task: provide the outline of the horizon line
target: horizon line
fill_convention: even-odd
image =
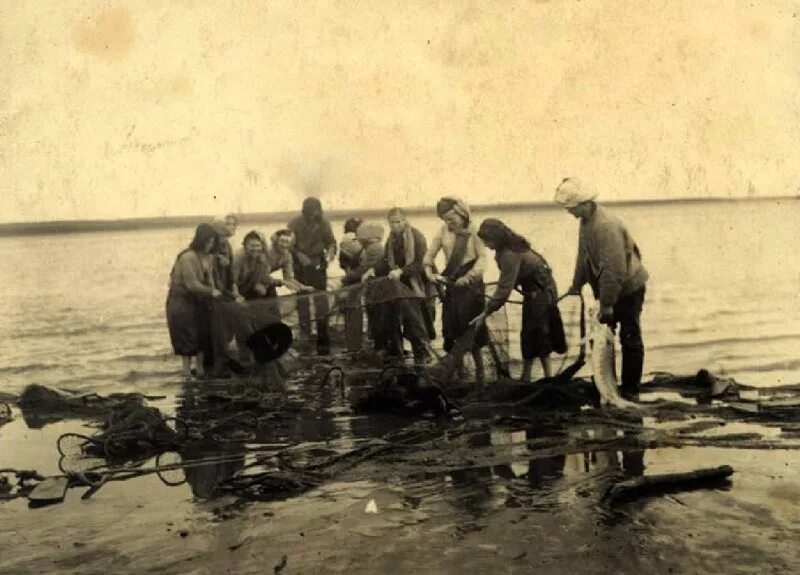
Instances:
[[[90,232],[135,230],[164,228],[179,225],[187,225],[198,221],[211,220],[220,215],[212,216],[205,214],[165,216],[150,216],[130,218],[78,220],[55,220],[0,223],[0,237]],[[598,202],[602,204],[623,207],[627,206],[710,203],[726,203],[757,202],[787,200],[800,200],[800,194],[776,196],[731,197],[719,196],[676,198],[613,200]],[[530,208],[549,210],[562,209],[552,201],[532,201],[527,202],[492,203],[472,204],[471,211],[478,212],[489,210],[506,211]],[[281,221],[298,213],[300,209],[271,212],[253,212],[237,214],[240,224],[250,222],[268,222]],[[336,218],[348,216],[366,216],[385,215],[389,208],[356,208],[354,209],[325,209],[325,215],[330,218]],[[430,211],[434,206],[418,205],[402,208],[409,214],[417,215]]]

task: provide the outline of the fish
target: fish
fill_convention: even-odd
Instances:
[[[612,406],[624,409],[639,409],[638,405],[621,397],[619,393],[617,380],[614,341],[615,337],[614,331],[607,325],[599,323],[596,312],[590,312],[591,322],[590,340],[591,344],[591,363],[593,381],[601,397],[601,406]]]

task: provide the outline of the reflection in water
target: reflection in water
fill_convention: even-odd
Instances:
[[[195,497],[203,499],[210,499],[215,495],[214,490],[222,482],[232,477],[245,467],[244,442],[219,443],[215,444],[207,442],[192,442],[182,447],[179,453],[184,462],[211,458],[224,460],[198,464],[190,464],[184,468],[185,475]]]
[[[207,463],[189,463],[184,469],[185,476],[195,497],[206,499],[212,498],[217,485],[233,476],[245,467],[245,442],[241,437],[233,440],[227,434],[233,434],[237,431],[234,426],[226,429],[221,428],[215,435],[214,441],[207,440],[185,442],[178,451],[184,463],[207,459],[214,460]],[[202,394],[202,388],[184,383],[176,411],[176,417],[180,420],[193,421],[199,423],[206,424],[231,416],[224,409],[225,403],[217,405],[207,401]]]
[[[532,458],[526,442],[541,435],[538,428],[521,430],[496,429],[486,433],[478,433],[470,436],[468,445],[475,448],[498,447],[487,457],[500,457],[506,462],[493,465],[467,468],[450,472],[448,479],[455,491],[451,497],[454,505],[469,512],[469,517],[475,519],[483,515],[501,500],[509,507],[523,507],[543,511],[550,510],[556,506],[567,505],[574,501],[575,491],[583,483],[582,476],[636,477],[644,474],[644,450],[615,451],[607,449]],[[610,439],[633,432],[606,425],[583,426],[571,435],[576,439]]]

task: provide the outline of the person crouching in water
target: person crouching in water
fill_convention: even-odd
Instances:
[[[347,271],[342,284],[346,286],[362,283],[386,272],[385,253],[383,244],[384,228],[379,224],[366,222],[359,225],[356,233],[356,237],[362,247],[358,266]],[[385,325],[384,314],[385,310],[383,304],[370,304],[370,295],[369,285],[364,291],[364,297],[366,304],[370,336],[373,341],[376,352],[386,352],[388,348]]]
[[[212,299],[220,297],[223,293],[214,286],[214,251],[218,237],[217,233],[211,225],[203,223],[198,226],[190,246],[179,253],[170,274],[170,285],[166,303],[166,314],[171,343],[175,354],[182,358],[182,375],[187,378],[192,375],[191,360],[196,357],[196,374],[200,376],[205,374],[203,357],[210,349],[210,319],[209,310]]]
[[[362,350],[364,322],[363,318],[362,293],[361,289],[352,289],[344,297],[343,307],[344,311],[345,331],[346,344],[348,352],[355,353]],[[345,274],[359,267],[361,254],[363,249],[356,236],[356,232],[363,220],[357,217],[353,217],[346,220],[344,224],[344,232],[339,247],[339,264]]]
[[[442,327],[445,351],[449,352],[457,341],[470,327],[471,320],[485,310],[484,296],[485,292],[483,277],[486,265],[486,252],[484,244],[471,224],[469,207],[462,200],[452,197],[442,197],[436,205],[437,214],[445,223],[433,238],[424,259],[424,268],[430,281],[447,284],[443,296]],[[478,383],[484,383],[484,370],[481,349],[488,344],[488,332],[484,324],[477,327],[472,351]],[[444,251],[447,263],[441,275],[434,272],[434,263],[439,251]]]
[[[393,324],[386,327],[391,330],[391,338],[398,353],[402,354],[402,341],[404,337],[411,342],[415,363],[425,363],[429,356],[425,340],[435,339],[435,331],[429,307],[430,293],[430,284],[424,272],[423,263],[427,248],[427,243],[423,234],[408,223],[405,212],[400,208],[393,208],[386,214],[391,232],[384,248],[389,269],[388,278],[402,282],[413,294],[415,298],[398,300],[392,304],[394,311],[393,317],[388,318]]]
[[[520,336],[523,365],[522,381],[530,381],[534,358],[540,359],[545,378],[552,375],[549,358],[551,352],[565,353],[566,344],[560,314],[557,307],[558,293],[551,269],[544,258],[532,249],[529,242],[509,228],[500,220],[490,218],[483,220],[477,233],[488,249],[494,250],[500,276],[497,287],[487,303],[486,310],[472,321],[477,325],[483,324],[487,316],[495,312],[505,305],[512,291],[516,288],[523,294],[522,327]]]
[[[623,222],[596,203],[597,193],[593,186],[576,178],[565,178],[556,189],[555,201],[575,217],[580,219],[579,247],[574,276],[568,295],[579,295],[584,284],[589,283],[600,305],[598,321],[614,328],[619,322],[622,353],[622,395],[629,399],[635,399],[638,393],[643,369],[644,351],[640,320],[649,274],[642,264],[640,251]]]

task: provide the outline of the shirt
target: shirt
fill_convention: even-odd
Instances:
[[[579,247],[572,287],[576,290],[588,282],[603,307],[613,307],[620,296],[628,295],[644,287],[649,276],[641,261],[639,250],[624,224],[617,218],[600,206],[597,206],[594,213],[587,220],[581,220],[579,236]]]
[[[458,265],[462,265],[472,260],[476,260],[474,266],[463,276],[470,279],[482,279],[486,266],[486,248],[482,241],[477,235],[476,231],[473,227],[469,227],[469,237],[463,259]],[[441,249],[444,253],[448,262],[452,253],[456,238],[456,234],[450,230],[445,223],[432,239],[428,250],[423,261],[425,268],[433,268],[437,254]]]
[[[290,251],[281,252],[272,245],[268,245],[266,251],[265,256],[267,268],[269,274],[281,268],[284,281],[285,280],[293,280],[294,278],[293,259]]]
[[[178,256],[171,272],[170,279],[170,290],[179,293],[191,293],[199,295],[210,295],[214,284],[212,277],[213,263],[214,256],[210,254],[199,254],[188,248]]]
[[[317,260],[321,258],[325,250],[329,248],[335,251],[336,247],[336,242],[329,222],[323,218],[318,221],[310,221],[301,214],[290,221],[287,226],[295,235],[295,242],[294,249],[304,254],[313,260]]]
[[[538,292],[546,292],[554,302],[557,297],[555,285],[550,267],[542,257],[529,250],[524,252],[519,252],[509,249],[503,249],[497,253],[496,258],[497,264],[501,274],[495,291],[487,302],[486,309],[487,315],[496,311],[504,305],[512,292],[519,284],[532,284],[532,289]]]

